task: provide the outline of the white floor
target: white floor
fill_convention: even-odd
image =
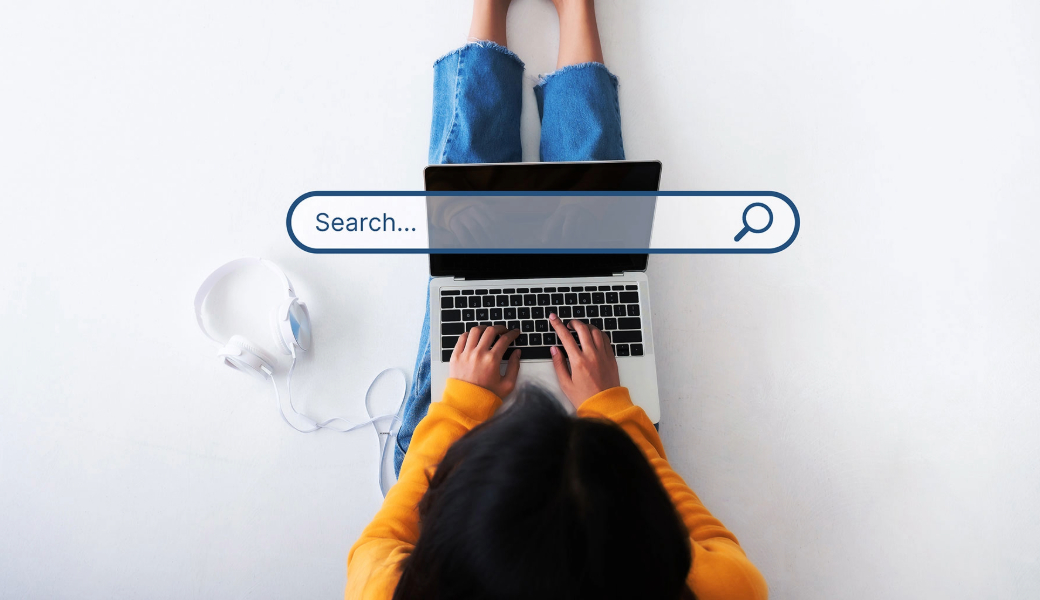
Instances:
[[[313,414],[363,416],[360,393],[384,366],[412,367],[427,270],[423,256],[309,256],[292,245],[283,223],[290,202],[309,190],[421,189],[429,125],[432,60],[466,39],[468,1],[306,3],[187,2],[19,3],[0,18],[0,223],[0,305],[5,322],[0,397],[0,598],[232,598],[337,597],[344,587],[346,551],[379,505],[374,433],[297,435],[277,419],[269,388],[220,366],[192,320],[191,295],[208,270],[233,257],[262,254],[283,264],[310,305],[317,330],[315,351],[298,370],[297,398]],[[1035,2],[880,2],[599,2],[606,61],[619,77],[627,155],[664,161],[664,190],[779,190],[796,201],[804,221],[796,244],[777,256],[656,256],[650,261],[665,442],[675,467],[738,537],[779,598],[1040,598],[1040,258],[1035,239],[1040,216],[1040,12]],[[553,68],[557,31],[547,0],[514,0],[509,44],[526,60],[530,76]],[[229,314],[224,328],[267,341],[263,292],[252,310]],[[524,156],[536,158],[537,119],[528,90]]]

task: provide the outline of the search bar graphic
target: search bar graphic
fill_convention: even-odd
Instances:
[[[769,191],[723,192],[526,192],[323,191],[304,194],[292,202],[285,220],[290,239],[302,250],[313,253],[617,253],[764,254],[780,252],[790,246],[798,235],[801,220],[795,204],[783,194]]]

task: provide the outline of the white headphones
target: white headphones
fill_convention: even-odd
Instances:
[[[208,276],[197,291],[194,301],[195,316],[199,327],[206,336],[221,346],[217,354],[226,365],[271,381],[275,391],[280,415],[289,426],[303,433],[310,433],[326,428],[341,432],[348,432],[389,419],[391,423],[387,431],[376,430],[380,437],[384,436],[379,468],[379,481],[384,497],[389,489],[384,481],[385,463],[392,440],[401,421],[401,412],[404,406],[403,399],[396,414],[373,415],[369,402],[372,389],[377,381],[385,374],[392,371],[400,373],[405,384],[408,379],[401,369],[389,368],[377,374],[365,394],[365,405],[370,419],[356,424],[337,416],[320,422],[296,411],[292,401],[291,382],[297,359],[297,351],[306,352],[312,343],[310,316],[306,304],[297,297],[291,282],[282,270],[272,262],[261,258],[240,258],[224,264]],[[289,420],[281,404],[277,382],[274,377],[275,363],[261,348],[242,335],[233,335],[225,343],[218,339],[206,328],[202,316],[203,304],[215,285],[233,272],[260,264],[275,273],[286,292],[286,299],[281,301],[271,314],[271,328],[278,348],[285,354],[293,356],[286,378],[287,395],[290,409],[307,428],[300,428]],[[333,427],[334,422],[346,423],[346,427]]]
[[[297,347],[303,353],[311,346],[311,326],[309,313],[305,304],[296,295],[291,283],[283,271],[272,262],[261,258],[241,258],[225,264],[208,276],[199,289],[194,300],[195,315],[200,328],[207,337],[224,347],[217,354],[228,365],[241,371],[254,374],[266,379],[273,376],[274,363],[261,348],[241,335],[234,335],[225,343],[216,338],[205,326],[202,316],[203,303],[217,283],[233,272],[251,266],[261,264],[276,274],[288,296],[271,313],[271,325],[276,343],[283,353],[295,356]]]

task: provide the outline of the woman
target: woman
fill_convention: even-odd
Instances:
[[[504,377],[499,368],[507,347],[520,333],[500,327],[477,327],[459,337],[449,365],[449,378],[441,400],[431,405],[428,315],[395,459],[400,479],[348,555],[347,598],[562,598],[766,598],[766,584],[733,537],[668,465],[657,430],[620,384],[616,362],[604,333],[577,320],[565,324],[554,314],[549,319],[564,347],[551,351],[562,390],[577,411],[569,417],[555,401],[537,389],[519,389],[511,406],[499,412],[503,398],[513,393],[520,367],[520,352],[511,354]],[[505,20],[509,0],[475,0],[469,44],[435,62],[435,97],[429,161],[445,163],[520,161],[520,100],[523,65],[506,47]],[[561,42],[557,71],[543,79],[535,91],[542,119],[541,160],[623,160],[616,78],[603,65],[592,0],[554,0],[560,19]]]

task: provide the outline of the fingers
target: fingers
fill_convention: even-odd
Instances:
[[[504,334],[507,330],[506,326],[498,325],[496,326],[486,327],[480,337],[478,348],[491,349],[494,343],[495,337]]]
[[[552,356],[553,366],[562,388],[571,383],[571,375],[567,366],[567,362],[562,352],[559,351],[557,347],[553,346],[549,348]],[[568,332],[567,336],[570,337]]]
[[[474,350],[479,345],[480,339],[486,328],[486,326],[479,326],[472,328],[469,332],[465,348],[468,350]]]
[[[509,330],[499,337],[492,348],[493,355],[500,361],[501,361],[509,345],[518,338],[520,334],[520,330]]]
[[[599,347],[599,344],[597,343],[589,326],[582,321],[574,320],[570,320],[566,326],[577,333],[582,346],[591,349],[595,349]]]
[[[516,348],[509,358],[506,372],[503,378],[503,382],[507,387],[506,395],[507,394],[512,391],[516,383],[520,367],[520,360],[521,348]]]
[[[580,351],[570,332],[556,314],[552,313],[549,320],[551,325],[555,331],[558,338],[569,356],[574,356],[578,355]]]
[[[461,353],[465,349],[468,336],[468,332],[463,332],[459,337],[455,345],[451,356],[451,360],[455,360]]]

